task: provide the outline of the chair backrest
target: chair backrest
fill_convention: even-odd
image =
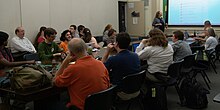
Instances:
[[[130,94],[138,91],[138,89],[139,91],[143,83],[146,76],[145,70],[142,71],[138,73],[132,74],[124,77],[121,82],[118,86],[118,90],[123,91],[125,93]]]
[[[173,78],[178,78],[178,75],[179,77],[181,67],[184,60],[180,60],[182,61],[177,61],[171,64],[168,68],[168,70],[167,75],[168,75]]]
[[[111,106],[112,107],[114,99],[115,99],[115,88],[116,86],[115,85],[105,90],[89,95],[88,96],[85,101],[84,110],[110,110]]]
[[[181,71],[182,72],[190,72],[191,71],[193,66],[195,63],[195,55],[197,54],[191,54],[193,55],[189,55],[183,58],[184,60],[182,64]]]
[[[216,53],[220,54],[220,44],[218,44],[215,48]]]
[[[39,57],[37,53],[33,53],[29,54],[26,54],[23,56],[24,60],[29,61],[27,60],[31,60],[40,61]]]

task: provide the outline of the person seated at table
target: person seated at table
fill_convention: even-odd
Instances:
[[[47,28],[45,26],[41,26],[43,27],[40,27],[40,30],[37,35],[35,39],[34,46],[37,48],[39,44],[45,40],[44,34],[44,30]]]
[[[61,37],[60,38],[61,42],[59,46],[63,51],[64,52],[66,53],[68,51],[68,47],[66,46],[68,46],[68,42],[72,39],[71,32],[68,30],[66,30],[61,33]]]
[[[0,77],[5,76],[6,74],[3,70],[7,67],[12,67],[19,66],[25,64],[34,64],[35,62],[34,60],[28,61],[24,61],[14,62],[14,60],[11,53],[10,49],[9,49],[6,47],[8,42],[9,35],[7,33],[0,31]]]
[[[87,46],[83,40],[79,38],[74,38],[68,43],[68,48],[70,52],[62,63],[59,69],[56,73],[53,81],[56,86],[61,87],[67,87],[70,98],[70,102],[66,105],[69,106],[67,107],[74,106],[80,109],[80,110],[84,110],[84,105],[86,97],[91,94],[107,89],[110,86],[108,72],[103,63],[95,59],[91,56],[87,55]],[[75,61],[75,63],[73,64],[69,64],[73,61]]]
[[[204,23],[204,28],[202,33],[198,34],[196,38],[195,39],[203,42],[204,43],[208,37],[208,29],[211,28],[212,28],[211,22],[208,20],[207,19]]]
[[[116,30],[112,29],[111,28],[108,32],[108,38],[106,40],[107,44],[112,43],[116,42],[115,41],[115,39],[117,32],[116,34]]]
[[[218,45],[218,41],[217,41],[215,32],[213,28],[209,28],[207,32],[208,32],[208,36],[206,41],[205,44],[205,50],[209,50],[216,49],[214,48]]]
[[[109,37],[108,34],[109,30],[112,29],[112,25],[111,24],[107,24],[103,32],[103,40],[105,43],[108,37]]]
[[[83,36],[81,37],[84,41],[86,43],[92,43],[92,47],[95,48],[100,48],[100,47],[97,42],[95,38],[92,36],[91,31],[87,28],[86,27],[83,31]]]
[[[154,28],[149,32],[150,38],[148,39],[143,39],[138,47],[137,47],[135,52],[137,53],[141,61],[142,60],[146,60],[148,65],[146,75],[147,80],[149,80],[155,82],[161,82],[161,80],[157,79],[154,74],[158,72],[162,74],[167,75],[167,71],[169,66],[173,61],[173,53],[174,53],[171,45],[170,45],[166,39],[166,37],[162,31],[156,28]]]
[[[59,47],[55,42],[53,42],[55,38],[57,33],[55,29],[51,28],[47,28],[47,30],[46,28],[44,32],[45,40],[45,41],[39,44],[38,47],[38,52],[40,59],[43,64],[52,64],[52,59],[57,59],[57,58],[59,59],[61,55],[62,50]]]
[[[79,35],[76,30],[77,29],[76,25],[70,25],[69,30],[71,33],[72,38],[79,38]]]
[[[189,44],[185,41],[184,40],[184,35],[182,31],[178,30],[173,32],[173,36],[172,41],[173,39],[174,44],[172,45],[174,53],[173,56],[173,60],[175,61],[179,61],[183,59],[185,57],[192,54],[191,48],[190,48]]]
[[[83,31],[85,27],[86,26],[80,25],[79,25],[77,29],[78,29],[80,39],[81,38],[82,38],[84,34],[83,35]]]
[[[12,38],[10,42],[10,46],[12,53],[12,54],[16,61],[20,61],[24,60],[23,57],[24,54],[34,53],[38,52],[35,49],[35,48],[31,42],[32,41],[29,41],[27,37],[23,36],[25,35],[25,31],[23,27],[17,27],[15,31],[16,36]]]

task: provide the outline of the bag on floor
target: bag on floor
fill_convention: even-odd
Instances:
[[[209,95],[209,91],[203,87],[200,83],[197,82],[195,78],[187,78],[183,80],[181,85],[180,88],[181,95],[183,96],[183,105],[185,105],[190,108],[197,109],[199,109],[206,108],[208,104],[207,95],[208,93]]]
[[[10,79],[11,84],[11,88],[14,90],[21,91],[27,91],[35,89],[38,89],[47,86],[51,85],[52,75],[39,65],[25,65],[23,66],[14,68],[14,73],[12,77]]]

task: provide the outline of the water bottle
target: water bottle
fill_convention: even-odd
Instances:
[[[152,92],[152,97],[156,97],[156,88],[151,88]]]

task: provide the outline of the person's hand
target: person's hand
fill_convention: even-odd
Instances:
[[[66,58],[64,60],[65,62],[69,62],[68,63],[76,60],[76,56],[75,55],[67,54]]]
[[[141,43],[145,45],[148,43],[149,39],[142,39]]]
[[[53,54],[54,58],[56,56],[61,56],[61,53],[57,53]]]
[[[107,51],[110,52],[114,50],[114,44],[113,43],[109,43],[107,46]]]

